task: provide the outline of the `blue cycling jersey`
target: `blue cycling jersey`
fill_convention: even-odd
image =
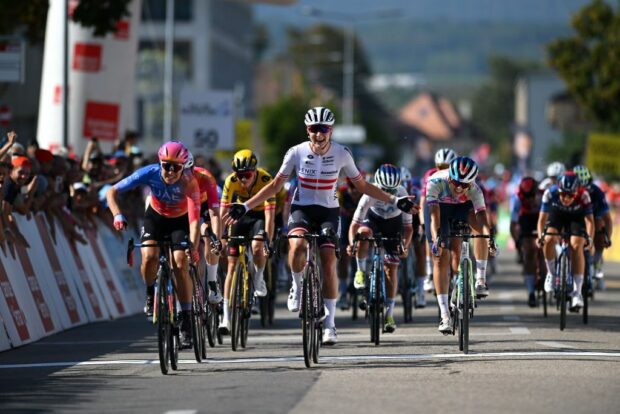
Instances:
[[[596,184],[591,184],[586,188],[590,196],[592,204],[593,209],[593,213],[596,218],[602,217],[602,216],[610,211],[609,205],[606,200],[605,194]]]
[[[592,204],[589,193],[582,189],[577,192],[575,198],[566,206],[560,199],[560,193],[557,185],[553,185],[544,192],[542,200],[541,212],[548,213],[554,212],[567,213],[584,217],[593,213]]]

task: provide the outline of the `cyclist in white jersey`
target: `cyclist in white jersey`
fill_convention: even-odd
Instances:
[[[290,148],[286,154],[282,165],[275,179],[245,203],[232,205],[225,219],[228,225],[242,217],[247,211],[277,193],[291,176],[294,171],[298,178],[298,185],[293,196],[290,216],[288,221],[289,235],[303,234],[318,228],[323,236],[319,241],[323,282],[323,294],[327,312],[323,341],[324,345],[332,345],[338,342],[334,319],[338,292],[338,285],[335,250],[340,230],[339,221],[339,202],[337,196],[337,182],[341,169],[352,182],[358,191],[385,202],[392,203],[405,212],[417,211],[417,207],[406,197],[398,198],[365,181],[356,166],[349,149],[337,143],[331,141],[332,129],[335,120],[332,112],[326,107],[314,107],[306,112],[305,123],[309,141]],[[299,311],[301,292],[301,281],[306,258],[306,241],[302,239],[289,239],[289,263],[292,271],[293,281],[288,301],[288,309],[293,312]]]
[[[346,252],[352,255],[352,246],[356,236],[369,237],[379,233],[384,237],[401,239],[397,241],[388,241],[384,243],[385,251],[384,261],[385,265],[386,299],[387,308],[384,328],[387,333],[395,332],[396,326],[393,316],[393,312],[398,285],[398,269],[401,254],[407,254],[413,232],[411,213],[403,213],[391,203],[388,203],[363,195],[357,207],[349,231],[349,245]],[[375,184],[385,191],[400,197],[408,196],[407,190],[401,185],[401,173],[400,168],[390,164],[383,164],[375,173]],[[359,241],[356,259],[358,272],[354,281],[354,286],[358,289],[365,287],[364,275],[366,270],[366,261],[369,241]],[[398,251],[402,239],[403,252]]]

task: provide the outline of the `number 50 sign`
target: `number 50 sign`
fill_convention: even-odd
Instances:
[[[179,138],[194,152],[210,152],[217,149],[234,149],[234,116],[233,95],[231,91],[196,91],[189,89],[181,91],[178,122]]]

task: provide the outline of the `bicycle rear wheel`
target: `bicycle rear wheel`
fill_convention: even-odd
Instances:
[[[310,368],[312,363],[312,356],[315,339],[314,319],[312,313],[313,282],[312,273],[310,270],[306,269],[303,280],[302,289],[302,301],[301,305],[302,321],[303,352],[305,367]]]
[[[253,300],[255,300],[253,288],[249,280],[250,274],[249,270],[246,266],[244,277],[241,284],[241,298],[242,308],[240,312],[241,316],[240,337],[240,343],[242,348],[246,348],[249,331],[249,323],[252,313]]]
[[[243,276],[242,273],[241,264],[238,260],[234,273],[231,289],[231,343],[232,350],[236,351],[238,347],[241,330],[242,314],[242,295],[241,297],[242,284],[241,280]]]
[[[210,348],[215,346],[215,342],[217,326],[217,319],[214,318],[214,313],[216,316],[217,312],[211,305],[207,304],[205,306],[205,314],[206,318],[205,323],[207,341]]]
[[[560,290],[560,330],[564,330],[566,326],[567,308],[568,293],[567,289],[568,275],[568,256],[565,254],[563,254],[561,259],[560,266],[561,283]]]
[[[380,343],[380,330],[381,326],[380,315],[381,315],[380,308],[380,293],[379,278],[377,266],[375,262],[370,278],[371,290],[370,304],[371,334],[371,342],[378,346]]]
[[[170,348],[169,348],[171,332],[171,327],[168,303],[167,278],[161,275],[162,269],[160,269],[158,281],[157,304],[157,314],[156,312],[158,331],[158,351],[161,371],[164,375],[168,373],[170,366]]]

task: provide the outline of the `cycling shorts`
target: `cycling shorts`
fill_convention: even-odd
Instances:
[[[296,230],[302,229],[306,232],[310,232],[315,231],[320,232],[322,229],[331,228],[335,235],[336,240],[332,240],[327,237],[322,237],[318,239],[319,247],[336,247],[335,243],[340,237],[340,209],[337,207],[326,207],[318,205],[292,205],[288,223],[289,234]]]
[[[149,205],[145,212],[143,224],[141,231],[140,240],[143,243],[149,240],[161,241],[168,237],[175,244],[188,241],[189,229],[189,221],[187,213],[179,217],[172,218],[163,216],[158,213]],[[185,250],[183,247],[175,246],[172,250]]]
[[[440,226],[439,228],[441,237],[445,244],[449,247],[450,223],[453,221],[463,221],[468,222],[469,214],[473,209],[473,205],[471,201],[464,202],[466,203],[457,204],[439,203],[440,211]],[[430,209],[428,205],[426,205],[424,210],[426,229],[426,238],[429,243],[433,243],[431,232],[431,226]]]
[[[522,237],[533,236],[537,231],[538,216],[538,212],[537,214],[526,214],[519,216],[518,221],[520,228],[520,236]]]
[[[385,251],[384,259],[387,264],[396,264],[400,263],[399,250],[400,240],[402,236],[403,227],[402,220],[402,215],[387,219],[381,217],[369,211],[366,217],[363,221],[362,226],[367,227],[376,235],[380,233],[384,237],[396,237],[400,238],[396,241],[386,241],[384,245]]]
[[[559,232],[568,231],[573,235],[582,235],[586,234],[585,219],[582,214],[573,214],[552,210],[549,214],[548,220],[546,224],[547,227],[552,227],[558,230]]]
[[[237,222],[231,226],[230,236],[245,236],[249,238],[253,238],[258,235],[264,233],[265,223],[264,211],[249,211]],[[228,243],[228,248],[229,256],[235,257],[239,256],[239,241],[235,240],[230,240]]]

